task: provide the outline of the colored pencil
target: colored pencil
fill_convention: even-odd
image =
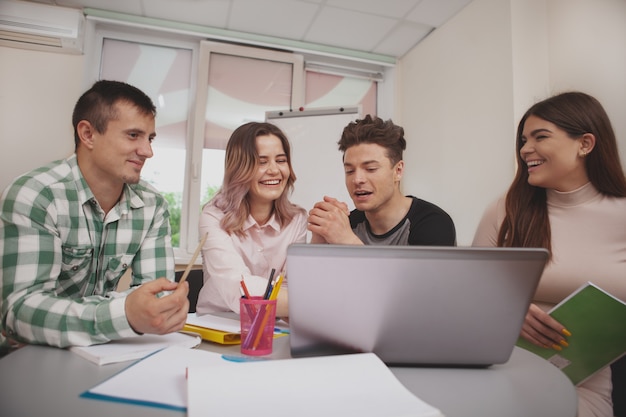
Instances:
[[[198,245],[196,249],[181,278],[179,281],[180,285],[181,284],[186,280],[203,246],[206,241],[208,236],[208,232],[207,232],[202,239]]]

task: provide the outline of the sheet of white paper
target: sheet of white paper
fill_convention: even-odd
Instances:
[[[239,320],[216,316],[208,314],[198,316],[196,313],[189,313],[186,323],[189,324],[212,329],[224,331],[226,332],[239,334],[241,330]]]
[[[101,365],[143,358],[151,353],[169,346],[181,346],[187,348],[197,347],[202,341],[200,337],[181,333],[171,333],[164,335],[159,335],[149,334],[112,341],[108,343],[83,347],[71,347],[69,350],[94,363]]]
[[[252,362],[233,367],[191,365],[188,370],[188,402],[187,417],[223,416],[228,415],[286,417],[353,416],[366,417],[438,417],[443,416],[439,410],[418,398],[405,388],[377,356],[370,353],[361,354]]]
[[[118,401],[132,402],[159,407],[185,409],[187,405],[186,380],[186,371],[188,367],[219,365],[232,366],[242,365],[223,360],[220,354],[196,349],[186,349],[178,347],[168,347],[130,366],[126,369],[87,391],[88,396],[103,399]]]

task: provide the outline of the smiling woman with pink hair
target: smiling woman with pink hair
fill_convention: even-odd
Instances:
[[[521,336],[534,344],[559,351],[568,347],[568,323],[559,323],[545,312],[587,281],[591,281],[620,298],[626,301],[626,179],[619,159],[615,135],[608,117],[602,106],[595,98],[581,92],[568,92],[551,97],[532,106],[521,119],[517,133],[517,173],[506,195],[488,207],[478,228],[473,242],[473,246],[543,247],[550,250],[550,260],[545,269],[522,329]],[[613,416],[611,396],[611,370],[607,367],[577,387],[579,401],[578,416]]]
[[[243,278],[251,296],[263,295],[272,269],[284,271],[287,247],[292,243],[304,243],[306,239],[307,215],[304,209],[291,203],[288,198],[296,178],[291,163],[290,143],[283,132],[273,124],[252,122],[238,127],[231,136],[226,148],[224,181],[221,188],[212,200],[204,206],[199,225],[200,237],[208,233],[208,237],[202,249],[204,278],[204,284],[200,292],[196,309],[198,314],[221,311],[232,311],[239,312],[240,282]],[[277,317],[288,316],[286,281],[277,298]]]

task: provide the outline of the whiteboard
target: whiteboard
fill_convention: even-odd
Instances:
[[[337,107],[329,108],[310,109],[294,112],[271,111],[266,113],[266,121],[276,125],[285,133],[291,145],[291,156],[292,166],[297,177],[290,201],[303,207],[308,212],[316,202],[321,201],[325,195],[333,197],[346,203],[351,210],[354,206],[345,186],[342,153],[338,149],[338,142],[344,129],[349,123],[359,118],[359,107]]]

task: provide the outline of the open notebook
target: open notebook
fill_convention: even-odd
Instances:
[[[295,357],[354,352],[375,352],[386,364],[417,365],[487,366],[508,361],[517,340],[525,315],[546,263],[548,252],[542,249],[434,247],[399,246],[364,246],[295,244],[288,247],[287,270],[289,282],[289,305],[291,354]]]

